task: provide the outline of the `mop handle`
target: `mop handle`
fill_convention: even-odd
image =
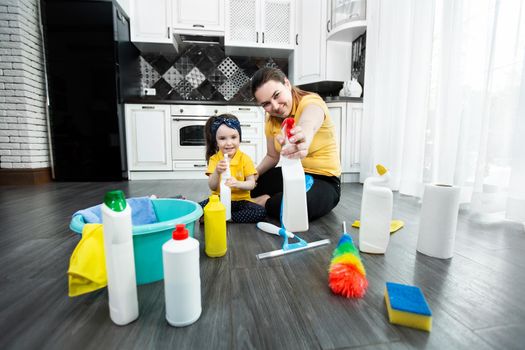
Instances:
[[[267,222],[258,222],[256,225],[259,229],[268,233],[279,236],[279,231],[282,229],[278,227],[277,226]],[[288,231],[286,231],[287,236],[290,238],[294,238],[295,236],[294,234]]]

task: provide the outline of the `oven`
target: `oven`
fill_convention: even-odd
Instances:
[[[204,125],[210,116],[226,113],[226,106],[188,105],[173,105],[171,108],[172,147],[172,156],[176,168],[202,168],[206,167],[205,156],[205,142]]]

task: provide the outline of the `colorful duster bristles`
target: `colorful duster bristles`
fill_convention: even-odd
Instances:
[[[366,272],[359,255],[359,252],[355,246],[351,237],[348,233],[344,232],[338,244],[333,253],[329,271],[329,285],[332,291],[336,294],[340,294],[348,298],[360,298],[365,295],[368,284],[366,277]]]

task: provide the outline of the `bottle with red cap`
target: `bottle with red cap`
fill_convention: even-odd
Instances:
[[[307,231],[309,227],[306,193],[306,184],[304,168],[300,159],[291,159],[281,155],[280,159],[283,181],[282,214],[282,224],[289,232],[300,232]],[[285,139],[284,149],[291,146],[289,140],[292,136],[291,131],[295,126],[295,122],[293,118],[286,118],[282,124],[282,132]]]
[[[189,236],[188,231],[183,224],[178,224],[173,232],[172,239],[167,242],[162,246],[163,258],[165,299],[166,309],[166,319],[169,324],[176,327],[181,327],[189,325],[193,323],[200,317],[202,309],[201,304],[200,270],[199,265],[199,242],[195,239]]]

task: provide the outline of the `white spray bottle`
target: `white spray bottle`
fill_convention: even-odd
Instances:
[[[294,232],[298,232],[307,231],[309,227],[307,205],[306,195],[305,176],[304,170],[300,159],[292,159],[281,156],[281,164],[283,179],[283,197],[282,222],[287,231]],[[283,121],[282,128],[285,141],[283,148],[290,147],[290,143],[288,139],[291,136],[290,131],[294,126],[294,118],[288,118]]]
[[[139,314],[137,292],[133,246],[132,233],[131,208],[126,202],[124,195],[121,190],[106,192],[104,202],[101,209],[103,226],[105,255],[108,285],[108,297],[109,301],[110,317],[113,322],[118,325],[125,325],[137,319]]]
[[[388,186],[390,178],[390,174],[386,168],[378,164],[376,167],[379,177],[368,177],[364,183],[361,210],[359,237],[359,250],[366,253],[381,254],[385,254],[390,238],[390,225],[392,217],[393,199],[392,191]]]
[[[226,209],[226,221],[231,220],[231,188],[226,185],[226,180],[231,177],[230,164],[228,154],[224,153],[224,158],[227,163],[227,167],[225,171],[221,174],[220,189],[220,199],[222,203]]]

